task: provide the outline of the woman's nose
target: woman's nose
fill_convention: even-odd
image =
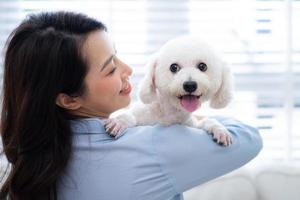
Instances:
[[[125,72],[127,76],[131,76],[132,74],[132,68],[128,65],[125,63],[123,63],[124,67],[124,72]]]
[[[132,70],[130,66],[123,62],[122,63],[123,70],[122,77],[123,75],[126,79],[129,75],[130,77],[132,73]]]
[[[129,72],[129,76],[132,75],[133,70],[132,69],[129,65],[128,68]]]

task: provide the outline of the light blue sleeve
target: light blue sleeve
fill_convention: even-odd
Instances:
[[[173,125],[167,128],[163,126],[157,126],[157,132],[153,136],[153,147],[155,151],[163,173],[167,176],[170,183],[174,188],[174,192],[181,193],[196,186],[225,174],[244,165],[256,156],[262,148],[262,141],[257,129],[254,128],[232,119],[218,119],[227,129],[231,133],[233,140],[233,144],[229,147],[223,147],[213,142],[211,135],[209,135],[204,131],[194,128],[187,127],[179,125]]]

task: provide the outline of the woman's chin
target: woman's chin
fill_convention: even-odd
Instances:
[[[126,100],[124,102],[124,108],[128,106],[129,106],[129,105],[131,101],[131,99],[129,95],[127,99],[126,97]]]
[[[123,99],[121,104],[120,105],[116,110],[122,109],[127,107],[127,105],[128,107],[131,101],[131,99],[129,95],[127,96],[125,96],[127,97]]]

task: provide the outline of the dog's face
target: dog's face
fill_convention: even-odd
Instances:
[[[157,90],[162,97],[160,100],[165,100],[177,108],[188,112],[192,112],[199,108],[202,102],[209,100],[211,100],[211,106],[217,108],[224,107],[228,102],[231,96],[231,80],[229,70],[211,47],[198,39],[191,37],[180,37],[165,44],[160,50],[156,57],[152,67],[151,85],[152,83],[152,95],[158,95]],[[143,91],[140,91],[142,101],[143,99]]]

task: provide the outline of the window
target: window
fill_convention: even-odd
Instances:
[[[102,21],[108,25],[108,29],[114,39],[120,57],[134,68],[135,75],[130,79],[135,86],[144,74],[144,66],[150,55],[156,51],[168,40],[181,34],[192,34],[202,36],[224,53],[224,58],[230,63],[236,79],[236,98],[228,108],[221,110],[211,110],[205,106],[204,110],[212,114],[231,115],[247,123],[258,127],[264,140],[264,149],[258,159],[300,161],[300,129],[299,125],[300,111],[300,30],[297,26],[300,22],[300,0],[248,0],[242,1],[232,0],[176,0],[172,1],[144,0],[139,1],[135,0],[71,1],[39,1],[19,0],[17,1],[1,1],[0,11],[0,45],[2,45],[10,32],[28,13],[43,11],[62,10],[69,10],[83,12]]]

